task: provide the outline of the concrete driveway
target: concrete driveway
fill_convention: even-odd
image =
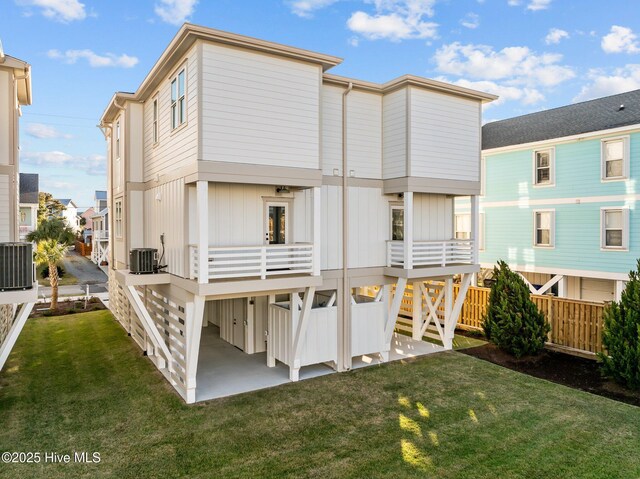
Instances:
[[[77,251],[70,251],[65,258],[63,262],[63,267],[67,272],[76,277],[80,286],[107,283],[107,277],[101,269],[87,258],[82,256]]]

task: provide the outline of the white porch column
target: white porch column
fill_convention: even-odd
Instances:
[[[617,302],[621,301],[621,296],[626,286],[626,281],[620,280],[616,280],[615,282],[615,286],[614,297]]]
[[[452,349],[453,339],[454,334],[451,327],[451,322],[456,320],[454,319],[452,314],[453,306],[453,278],[448,276],[445,280],[444,302],[445,300],[444,315],[444,322],[445,326],[444,329],[443,346],[448,350]]]
[[[562,298],[566,298],[568,293],[568,277],[566,276],[562,276],[562,277],[558,282],[558,290],[557,288],[558,293],[558,297]]]
[[[423,316],[422,305],[422,290],[419,282],[412,282],[412,338],[415,340],[421,340],[422,338],[421,330],[423,321],[422,320]]]
[[[404,229],[403,233],[404,237],[404,269],[413,269],[413,192],[404,192]]]
[[[321,272],[321,187],[314,187],[312,193],[313,197],[312,220],[313,250],[313,276],[319,276]]]
[[[480,221],[479,212],[479,199],[477,195],[470,196],[470,216],[471,238],[473,242],[472,252],[473,264],[478,264],[479,260],[478,252],[479,250],[479,219]]]
[[[208,208],[208,181],[197,181],[197,204],[196,208],[197,214],[197,246],[198,276],[197,274],[198,283],[208,283],[209,279],[208,274],[208,250],[209,244],[208,237],[209,233]]]
[[[186,352],[186,403],[194,403],[196,399],[196,378],[202,327],[204,312],[205,297],[201,296],[194,296],[193,301],[189,301],[185,305]]]

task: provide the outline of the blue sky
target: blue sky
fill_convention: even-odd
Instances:
[[[21,171],[41,173],[41,189],[60,197],[72,197],[81,207],[92,205],[93,191],[105,187],[105,143],[95,124],[114,91],[134,91],[185,19],[195,23],[343,57],[345,61],[330,72],[381,83],[406,73],[440,79],[502,95],[500,101],[484,109],[485,121],[501,119],[619,92],[640,88],[640,7],[633,0],[204,0],[0,0],[0,36],[6,53],[30,62],[33,69],[33,105],[25,108],[21,123]]]

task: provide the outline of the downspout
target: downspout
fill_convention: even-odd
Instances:
[[[342,99],[342,171],[343,221],[342,255],[343,259],[343,289],[342,293],[343,315],[343,333],[345,349],[348,349],[350,354],[351,334],[350,319],[351,297],[351,290],[348,277],[348,267],[349,213],[348,190],[347,139],[347,97],[353,88],[353,83],[349,82],[348,87],[343,94]],[[344,369],[350,369],[351,357],[345,355],[343,358],[349,366]]]

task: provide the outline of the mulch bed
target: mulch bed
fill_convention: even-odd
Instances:
[[[599,363],[594,360],[582,358],[562,353],[546,350],[537,356],[517,359],[490,343],[481,346],[462,350],[460,352],[510,369],[567,386],[572,388],[578,389],[636,406],[640,406],[640,391],[632,391],[624,388],[613,381],[602,376],[600,372]]]
[[[86,310],[84,300],[72,301],[59,301],[57,310],[54,311],[50,309],[50,303],[37,303],[34,307],[30,316],[32,318],[58,316],[72,314],[95,311],[107,309],[101,301],[96,298],[91,298],[87,304]]]

